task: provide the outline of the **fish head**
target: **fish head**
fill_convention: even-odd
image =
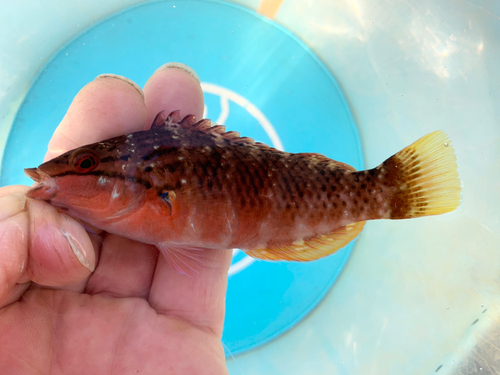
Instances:
[[[136,168],[133,163],[120,159],[120,150],[105,141],[74,149],[44,163],[38,167],[25,169],[25,173],[36,182],[26,193],[27,197],[45,201],[61,209],[78,218],[100,227],[99,223],[112,217],[116,217],[123,213],[127,212],[148,188],[142,184],[138,183],[134,177]]]

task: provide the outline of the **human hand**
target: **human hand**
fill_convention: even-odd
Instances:
[[[172,269],[154,246],[140,243],[107,233],[89,234],[79,222],[44,202],[25,198],[26,186],[9,186],[0,189],[0,375],[59,374],[184,374],[227,374],[221,341],[228,271],[232,251],[205,250],[198,276],[192,278],[181,275]],[[149,127],[158,111],[180,110],[180,115],[194,114],[201,120],[203,109],[203,95],[198,80],[181,68],[169,68],[156,71],[142,90],[119,77],[100,77],[87,85],[78,93],[50,142],[46,160],[78,146]]]

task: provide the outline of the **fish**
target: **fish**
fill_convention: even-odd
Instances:
[[[28,198],[43,200],[81,221],[104,231],[156,246],[176,272],[192,276],[199,270],[200,250],[241,248],[250,257],[273,261],[312,261],[333,254],[356,238],[362,230],[366,221],[384,219],[399,220],[451,212],[460,205],[461,187],[454,150],[447,135],[441,130],[426,135],[372,169],[357,171],[351,166],[316,153],[291,153],[278,150],[204,119],[198,122],[193,114],[181,118],[178,110],[167,115],[163,110],[155,118],[150,129],[120,136],[76,148],[24,172],[36,182],[26,193]]]

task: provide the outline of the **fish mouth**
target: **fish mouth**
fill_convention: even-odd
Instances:
[[[56,195],[59,190],[53,178],[48,174],[38,168],[26,168],[24,170],[27,176],[34,180],[35,184],[25,193],[27,197],[40,200],[49,201]]]

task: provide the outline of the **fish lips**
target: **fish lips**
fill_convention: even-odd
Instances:
[[[56,195],[59,190],[54,180],[50,175],[43,171],[39,168],[26,168],[24,170],[26,175],[32,179],[36,182],[30,189],[26,191],[26,197],[41,200],[49,201]]]

